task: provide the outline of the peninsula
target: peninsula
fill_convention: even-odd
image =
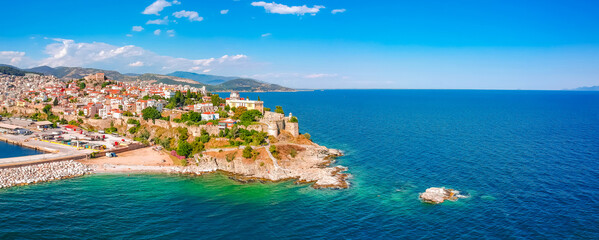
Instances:
[[[298,183],[310,183],[315,188],[348,188],[348,175],[345,167],[332,165],[336,157],[343,155],[339,150],[329,149],[312,142],[308,133],[299,133],[299,119],[290,113],[285,113],[282,107],[266,108],[263,101],[241,97],[238,92],[231,92],[230,97],[224,98],[207,91],[205,86],[174,85],[141,80],[125,82],[108,79],[103,73],[94,73],[79,79],[64,80],[52,76],[28,73],[23,76],[0,74],[0,101],[1,107],[0,140],[48,152],[44,154],[0,160],[0,188],[96,173],[113,172],[154,172],[198,175],[216,172],[222,172],[239,181],[275,181],[294,180]]]

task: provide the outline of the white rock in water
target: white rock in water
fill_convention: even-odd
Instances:
[[[444,202],[446,200],[456,201],[459,198],[465,198],[465,196],[459,194],[459,191],[451,189],[433,187],[429,188],[425,191],[426,192],[420,194],[419,198],[423,201],[428,203],[437,204]]]

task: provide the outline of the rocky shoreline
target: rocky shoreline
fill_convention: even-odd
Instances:
[[[206,155],[196,158],[197,166],[188,167],[191,171],[200,173],[220,171],[227,173],[234,179],[242,182],[253,181],[269,181],[274,182],[292,180],[296,180],[296,183],[303,183],[312,184],[312,187],[317,188],[345,189],[349,187],[348,179],[351,175],[344,172],[348,169],[343,166],[330,166],[335,162],[335,158],[343,155],[339,150],[331,149],[314,144],[310,145],[302,145],[296,144],[294,146],[303,148],[296,157],[291,158],[287,157],[281,157],[277,159],[273,157],[269,160],[253,161],[242,158],[229,159],[218,157],[214,155]],[[289,145],[288,143],[284,143],[278,146]]]
[[[215,154],[196,155],[192,161],[196,163],[189,166],[140,165],[132,164],[112,164],[108,163],[100,164],[85,163],[87,161],[59,161],[3,168],[0,169],[0,188],[4,188],[62,179],[96,173],[128,173],[133,172],[179,174],[199,175],[218,172],[228,175],[231,179],[242,182],[276,182],[293,180],[299,184],[312,184],[313,188],[320,189],[324,188],[335,189],[344,189],[349,187],[348,179],[351,175],[344,172],[348,169],[343,166],[330,166],[335,162],[335,158],[343,155],[339,150],[331,149],[314,144],[295,144],[283,143],[279,147],[293,147],[302,149],[297,156],[280,156],[276,158],[269,154],[270,158],[253,160],[240,157],[236,157],[232,159],[219,157]],[[221,155],[228,153],[224,150]],[[136,156],[143,159],[145,156]]]
[[[36,164],[5,168],[0,169],[0,189],[5,188],[22,185],[26,185],[35,183],[51,181],[80,176],[90,173],[92,170],[85,165],[71,160],[69,161],[60,161]]]
[[[344,172],[348,169],[342,166],[330,166],[334,162],[335,158],[343,155],[340,151],[316,145],[302,145],[306,150],[301,152],[296,158],[291,161],[279,160],[273,158],[273,162],[257,161],[252,161],[242,158],[229,159],[221,158],[206,154],[201,157],[197,156],[194,159],[196,163],[189,166],[155,166],[108,164],[88,164],[87,167],[98,173],[124,173],[135,172],[158,173],[200,175],[218,172],[228,175],[232,179],[241,182],[276,182],[294,180],[298,183],[305,184],[312,184],[312,187],[319,189],[323,188],[338,189],[349,188],[348,178],[352,175]]]

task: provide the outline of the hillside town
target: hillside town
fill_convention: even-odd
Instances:
[[[173,85],[143,81],[122,82],[109,79],[102,73],[94,73],[79,79],[66,80],[40,74],[28,74],[24,76],[0,75],[0,140],[42,151],[46,154],[0,160],[0,166],[48,162],[49,160],[76,161],[98,172],[109,172],[136,169],[141,171],[178,172],[200,174],[220,170],[228,173],[243,181],[259,179],[275,181],[290,179],[311,183],[316,187],[344,188],[348,187],[344,166],[328,167],[334,157],[343,155],[339,151],[320,146],[312,142],[309,134],[299,134],[298,117],[285,112],[281,106],[266,108],[263,101],[240,96],[239,92],[231,92],[227,98],[208,92],[205,87],[198,88],[187,85]],[[54,175],[51,179],[62,177]]]

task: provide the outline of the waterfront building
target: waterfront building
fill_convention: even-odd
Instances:
[[[226,99],[226,105],[232,108],[244,107],[248,110],[257,110],[261,112],[262,114],[264,111],[264,105],[263,101],[255,101],[247,99],[241,98],[240,97],[238,92],[231,92],[230,97]]]

